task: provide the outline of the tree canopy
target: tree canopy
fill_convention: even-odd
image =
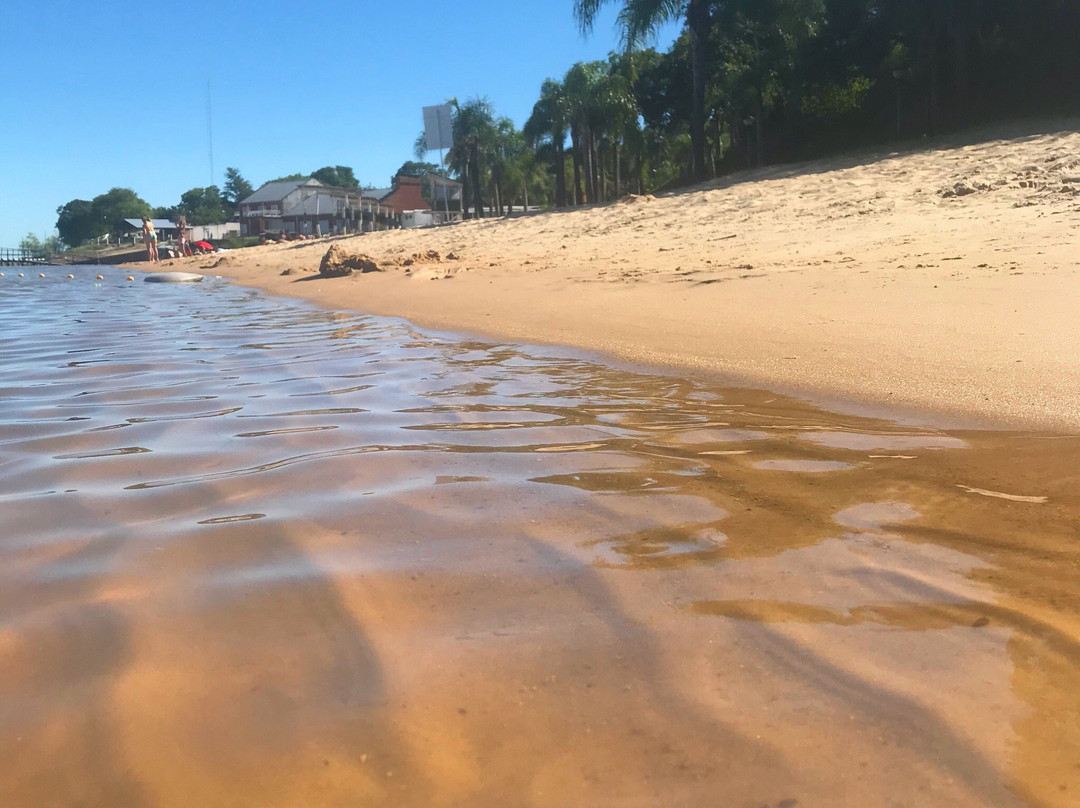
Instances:
[[[76,246],[90,239],[107,235],[118,236],[124,228],[124,220],[128,218],[140,218],[151,213],[151,207],[131,189],[116,187],[88,202],[84,200],[73,200],[57,208],[58,218],[56,226],[63,243]]]
[[[312,173],[311,177],[326,185],[335,187],[346,188],[359,188],[359,184],[355,176],[351,167],[338,165],[336,166],[326,166],[319,169]]]
[[[49,236],[42,240],[38,238],[35,233],[30,232],[20,242],[19,249],[34,252],[43,251],[51,253],[59,252],[63,246],[62,240],[55,236]]]
[[[186,217],[188,224],[197,225],[217,224],[226,221],[230,213],[230,206],[221,195],[220,191],[216,185],[202,188],[192,188],[182,194],[180,204],[176,207],[176,212]]]
[[[414,161],[410,160],[403,163],[391,179],[391,183],[397,176],[418,177],[425,177],[429,174],[434,173],[439,173],[440,169],[438,165],[433,163],[420,161]]]
[[[757,165],[810,158],[855,147],[916,138],[1022,116],[1080,114],[1080,50],[1074,42],[1080,23],[1078,0],[755,0],[574,0],[571,12],[583,30],[589,32],[603,6],[617,6],[624,47],[604,60],[567,65],[563,75],[546,78],[523,129],[499,114],[487,98],[451,99],[455,144],[447,154],[447,169],[463,185],[463,207],[478,216],[505,212],[515,205],[573,205],[607,201],[628,192],[647,193]],[[74,244],[117,230],[119,219],[147,214],[150,208],[129,189],[116,188],[90,201],[75,199],[58,208],[57,227],[65,243]],[[237,169],[229,167],[223,187],[191,188],[175,206],[154,209],[164,216],[186,215],[191,223],[221,221],[253,190]],[[302,181],[312,177],[332,187],[359,188],[351,166],[328,165],[308,174],[291,174],[276,181]],[[417,159],[404,162],[397,173],[420,177],[435,170],[422,133],[413,144]],[[683,28],[666,52],[645,46],[661,22],[679,20]]]
[[[240,174],[239,170],[233,167],[227,167],[225,174],[225,181],[222,194],[222,198],[232,211],[236,211],[240,202],[254,192],[252,185]]]

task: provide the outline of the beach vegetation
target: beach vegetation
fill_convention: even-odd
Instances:
[[[414,161],[410,160],[403,163],[391,178],[391,183],[398,176],[421,178],[425,177],[433,173],[440,173],[439,165],[433,163],[420,161]]]
[[[554,204],[559,207],[567,206],[566,167],[565,143],[569,125],[569,112],[564,84],[559,80],[547,79],[541,86],[540,96],[523,128],[524,139],[533,150],[537,160],[549,164],[554,182]]]
[[[1080,3],[1042,0],[1021,4],[1004,0],[672,0],[574,0],[574,16],[584,32],[591,31],[601,7],[616,5],[625,50],[612,56],[604,74],[593,64],[572,66],[562,80],[547,79],[524,129],[527,139],[552,175],[555,205],[601,201],[626,188],[644,192],[700,180],[742,168],[803,159],[891,140],[921,137],[1018,116],[1071,113],[1080,111],[1080,85],[1066,78],[1080,74],[1080,54],[1070,33],[1080,30]],[[617,76],[629,82],[626,109],[636,109],[637,134],[623,122],[597,116],[603,80],[613,92]],[[680,20],[683,28],[665,53],[646,46],[660,25]],[[565,181],[561,150],[571,151],[574,179]]]
[[[404,162],[397,174],[422,177],[439,169],[462,183],[463,210],[474,216],[504,215],[517,207],[582,205],[608,201],[629,193],[648,194],[748,168],[807,159],[892,141],[907,141],[1020,116],[1078,114],[1080,106],[1080,51],[1073,42],[1080,25],[1080,3],[1075,0],[706,0],[575,0],[572,14],[583,31],[590,32],[602,7],[617,5],[623,48],[606,59],[569,65],[562,75],[545,79],[523,128],[500,115],[486,97],[451,98],[454,140],[441,167],[425,161],[429,153],[423,132],[412,143],[416,159]],[[130,189],[115,188],[92,200],[74,199],[57,209],[59,238],[72,245],[118,232],[120,221],[152,212]],[[229,167],[222,187],[192,188],[174,205],[152,209],[155,216],[172,219],[182,214],[193,224],[224,221],[254,189],[236,168]],[[360,188],[351,166],[327,165],[314,171],[278,177],[268,181],[302,181],[312,178],[340,188]],[[659,26],[672,22],[682,27],[666,51],[648,45]]]
[[[183,193],[179,204],[176,209],[179,214],[185,216],[189,225],[199,225],[218,224],[226,221],[231,212],[229,204],[222,196],[219,188],[215,185],[201,188],[193,188]]]
[[[40,240],[35,233],[30,232],[19,242],[19,249],[28,252],[39,252],[56,253],[62,251],[64,247],[62,240],[57,236],[48,236]]]
[[[311,178],[311,173],[295,173],[266,180],[266,182],[294,182],[292,181],[300,182]]]
[[[115,187],[89,201],[74,199],[57,209],[58,218],[56,225],[61,240],[66,244],[75,246],[91,239],[109,237],[118,238],[124,227],[124,219],[139,218],[150,215],[152,207],[129,188]]]
[[[221,196],[233,214],[238,210],[239,203],[254,192],[253,186],[245,179],[236,167],[227,167],[225,174],[225,180]]]
[[[497,146],[498,137],[494,111],[490,101],[480,96],[461,102],[457,98],[451,99],[454,144],[447,154],[447,162],[463,183],[463,209],[473,209],[477,217],[485,216],[485,196],[484,189],[490,176],[492,158]]]
[[[359,188],[359,183],[355,176],[352,167],[337,165],[335,166],[325,166],[311,173],[310,177],[329,186],[343,188]]]

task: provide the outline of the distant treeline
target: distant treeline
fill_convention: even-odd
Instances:
[[[583,31],[589,31],[601,6],[617,6],[626,47],[603,61],[576,63],[560,78],[547,79],[523,128],[497,114],[486,98],[451,99],[455,146],[447,153],[449,172],[463,183],[463,208],[473,215],[508,212],[514,206],[563,206],[610,200],[628,192],[649,193],[749,167],[808,158],[894,140],[905,140],[1018,117],[1080,113],[1080,0],[575,0],[574,11]],[[129,189],[116,188],[91,200],[72,200],[58,209],[57,227],[62,241],[71,246],[121,230],[123,218],[185,216],[191,225],[224,221],[253,189],[234,167],[228,169],[223,187],[191,188],[174,207],[152,208]],[[288,178],[314,177],[330,185],[357,187],[351,167],[328,166]],[[683,30],[666,53],[642,46],[659,25],[681,20]],[[398,172],[420,177],[439,168],[427,162],[406,162]],[[428,153],[421,134],[414,147],[421,161]]]
[[[74,199],[58,207],[56,226],[59,236],[50,241],[51,249],[79,246],[87,242],[108,239],[116,240],[125,230],[125,220],[146,217],[179,221],[181,216],[192,226],[222,223],[235,216],[241,201],[251,195],[254,189],[237,168],[227,167],[223,186],[196,187],[182,193],[176,205],[153,207],[132,189],[116,187],[89,200]],[[296,173],[267,182],[315,179],[326,185],[347,188],[360,188],[351,166],[323,166],[309,173]],[[410,162],[405,163],[399,171],[421,175],[436,167],[428,164]],[[24,242],[32,245],[37,237],[29,233]]]
[[[758,165],[813,157],[854,147],[942,133],[977,124],[1028,116],[1080,112],[1080,0],[674,0],[575,0],[577,20],[587,32],[601,6],[617,5],[627,48],[604,61],[574,64],[562,78],[548,79],[522,132],[496,114],[486,99],[453,100],[456,145],[450,154],[450,165],[466,185],[467,206],[503,211],[509,203],[564,205],[606,200],[628,191],[647,192]],[[639,47],[659,25],[672,19],[682,20],[683,31],[666,53]]]

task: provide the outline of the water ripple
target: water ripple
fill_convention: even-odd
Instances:
[[[867,804],[1015,805],[1057,806],[1080,790],[1080,711],[1076,683],[1080,625],[1080,438],[978,432],[956,433],[826,412],[774,393],[603,366],[576,353],[424,333],[401,321],[323,310],[208,280],[198,285],[131,285],[110,268],[73,267],[71,282],[2,284],[0,301],[0,706],[11,729],[0,735],[11,805],[62,804],[74,793],[101,804],[197,804],[227,792],[236,803],[488,804],[476,758],[516,748],[517,793],[538,795],[556,783],[631,782],[637,802],[665,801],[644,786],[652,775],[698,786],[717,804],[793,804],[855,794]],[[60,759],[65,794],[36,800],[55,780]],[[425,784],[455,784],[452,793],[409,791]]]

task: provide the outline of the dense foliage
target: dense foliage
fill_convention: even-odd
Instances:
[[[602,5],[617,5],[626,48],[605,61],[573,64],[562,78],[548,78],[520,135],[505,125],[485,99],[452,100],[456,143],[449,166],[467,186],[467,204],[500,212],[511,199],[565,205],[608,200],[628,191],[647,192],[752,166],[806,158],[889,140],[909,139],[1017,117],[1080,112],[1080,51],[1073,42],[1080,29],[1080,0],[781,0],[575,0],[576,19],[587,33]],[[659,25],[673,18],[683,21],[683,31],[665,54],[641,45]],[[542,170],[519,170],[508,184],[509,169],[529,163]]]
[[[1080,112],[1080,50],[1074,43],[1080,28],[1080,0],[763,0],[574,0],[574,14],[586,33],[603,5],[617,5],[625,48],[606,60],[572,64],[563,76],[544,80],[531,114],[520,131],[483,97],[451,101],[455,145],[445,156],[449,172],[463,184],[463,206],[474,215],[501,215],[519,205],[576,205],[610,200],[628,192],[646,193],[752,166],[806,158],[886,141],[910,139],[1016,117]],[[150,213],[149,206],[128,189],[113,189],[91,201],[73,200],[58,209],[57,228],[64,243],[75,245],[118,229],[120,220]],[[223,187],[193,188],[174,207],[154,209],[156,215],[171,219],[183,213],[192,224],[223,222],[253,189],[236,169],[229,167]],[[289,175],[278,180],[318,179],[331,186],[358,188],[352,168],[327,165],[311,173]],[[666,53],[642,46],[661,23],[680,19],[684,29]],[[408,161],[399,173],[421,177],[437,169],[433,163]],[[428,152],[422,134],[415,143],[421,162]]]
[[[62,250],[64,245],[58,236],[48,236],[43,240],[38,238],[36,234],[32,233],[28,233],[20,242],[19,249],[27,252],[36,253],[44,252],[49,253],[54,253]]]
[[[239,203],[254,192],[252,185],[240,174],[239,170],[233,167],[227,167],[225,174],[225,181],[222,196],[231,212],[235,213],[238,209]]]
[[[116,237],[124,230],[124,220],[128,218],[140,218],[151,213],[151,207],[129,188],[114,188],[90,201],[75,199],[57,209],[58,217],[56,225],[60,238],[66,245],[77,246],[86,241],[108,235]]]

